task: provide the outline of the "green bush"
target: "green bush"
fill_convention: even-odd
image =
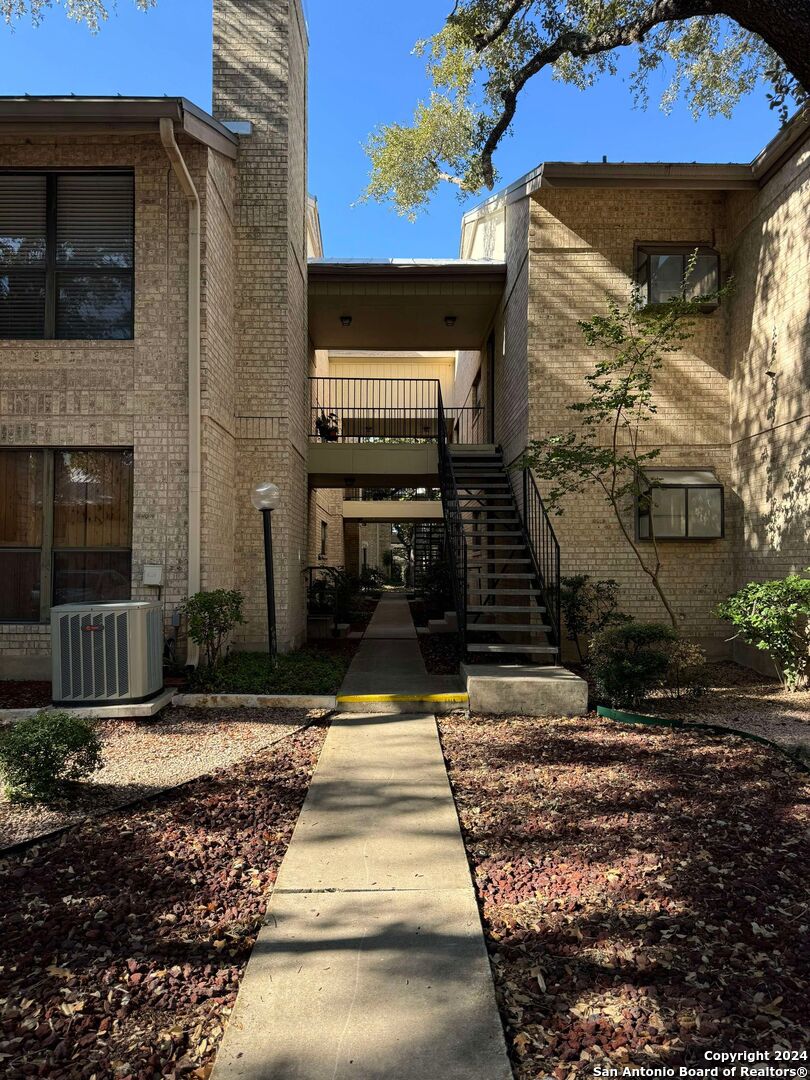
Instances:
[[[234,652],[220,665],[206,686],[207,690],[217,693],[266,694],[334,694],[342,682],[349,664],[349,657],[321,653],[313,649],[305,649],[300,651],[276,656],[275,664],[267,653]]]
[[[365,594],[372,593],[380,594],[385,583],[385,574],[378,568],[374,568],[366,566],[362,568],[359,578],[360,591]]]
[[[709,678],[706,656],[702,648],[691,641],[679,640],[669,649],[669,661],[662,685],[665,696],[677,699],[699,696],[705,692],[708,686]]]
[[[182,609],[187,618],[189,637],[203,650],[205,659],[204,666],[212,673],[223,660],[223,651],[227,653],[230,635],[237,624],[243,623],[242,607],[244,599],[241,593],[237,591],[220,589],[211,591],[201,591],[188,598],[185,602]]]
[[[594,636],[590,649],[588,667],[595,680],[598,693],[617,708],[635,707],[646,698],[651,691],[662,684],[666,676],[674,643],[679,640],[673,627],[657,624],[631,622],[607,628]]]
[[[67,784],[80,780],[101,766],[101,742],[91,723],[84,719],[66,712],[42,711],[35,716],[20,721],[0,735],[0,769],[10,796],[48,799],[59,793]]]
[[[789,691],[801,689],[808,681],[808,663],[810,659],[810,577],[793,574],[783,579],[750,583],[719,605],[716,612],[719,618],[730,622],[737,630],[737,636],[756,648],[769,653],[774,662],[784,687]]]
[[[568,638],[575,644],[581,662],[585,659],[582,647],[582,640],[589,641],[593,635],[609,626],[630,621],[631,617],[618,611],[618,583],[612,579],[592,580],[589,575],[576,575],[561,578],[560,603]]]
[[[360,578],[341,566],[325,566],[319,568],[321,572],[319,576],[313,576],[308,591],[307,601],[309,614],[331,614],[339,621],[347,621],[350,612],[356,605],[362,590]]]

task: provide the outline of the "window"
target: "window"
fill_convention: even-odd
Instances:
[[[129,339],[133,337],[134,181],[132,173],[95,173],[0,173],[0,338],[31,339]]]
[[[328,530],[327,523],[321,520],[320,527],[320,547],[319,558],[325,558],[327,554]]]
[[[98,602],[130,599],[133,459],[132,451],[72,450],[0,450],[0,621],[35,622],[48,619],[51,605],[73,602]]]
[[[645,245],[637,246],[637,280],[641,289],[644,303],[650,305],[664,304],[675,298],[695,299],[716,293],[720,285],[719,256],[714,249],[701,245]],[[697,249],[697,256],[695,265],[684,287],[684,280],[690,260]],[[715,308],[718,302],[714,299],[707,301],[706,310]]]
[[[692,540],[718,539],[724,537],[724,494],[722,485],[710,470],[673,470],[645,471],[646,487],[638,502],[637,519],[637,537],[641,540],[687,539]]]

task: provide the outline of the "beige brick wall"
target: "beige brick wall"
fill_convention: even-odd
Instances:
[[[507,205],[505,222],[507,275],[503,302],[496,325],[495,358],[495,440],[502,445],[505,461],[510,464],[526,447],[529,429],[528,334],[529,288],[529,265],[527,249],[530,220],[528,200],[524,199]]]
[[[135,176],[135,279],[134,340],[125,342],[59,341],[0,341],[0,446],[130,447],[134,449],[133,542],[133,597],[154,597],[157,591],[141,585],[143,563],[158,563],[164,566],[163,600],[167,621],[187,591],[187,204],[175,181],[157,135],[133,137],[66,137],[0,142],[0,167],[67,168],[80,166],[133,168]],[[48,625],[0,626],[0,675],[49,675],[50,642]],[[204,201],[207,152],[184,138],[181,145]]]
[[[585,396],[584,376],[592,367],[597,355],[586,347],[577,322],[604,310],[606,296],[623,303],[628,298],[634,269],[634,241],[706,243],[726,252],[724,193],[650,190],[542,188],[532,200],[529,237],[528,366],[529,438],[535,438],[577,426],[577,418],[565,405]],[[657,383],[657,416],[643,429],[644,446],[661,448],[660,464],[711,467],[726,486],[726,539],[713,542],[661,542],[665,568],[662,579],[685,631],[715,651],[723,651],[722,629],[712,615],[713,606],[730,591],[733,581],[733,551],[739,527],[740,509],[733,495],[728,429],[729,385],[725,346],[726,303],[716,312],[700,318],[694,338],[681,351],[668,355]],[[606,504],[595,492],[566,502],[565,513],[553,521],[561,546],[562,574],[584,573],[620,581],[622,608],[643,619],[666,619],[664,609],[637,564]],[[510,409],[511,415],[521,416],[519,400]]]
[[[241,140],[238,160],[235,226],[237,253],[235,270],[236,474],[233,514],[236,530],[237,583],[246,596],[246,623],[236,642],[243,648],[263,647],[266,642],[266,611],[263,584],[263,549],[260,522],[248,499],[254,483],[266,479],[279,484],[283,502],[273,518],[279,648],[287,649],[301,642],[305,634],[304,569],[307,561],[306,378],[308,372],[305,233],[306,189],[306,35],[299,0],[257,0],[249,6],[235,0],[216,0],[214,7],[214,115],[223,120],[251,120],[254,132]]]
[[[742,518],[735,564],[735,588],[749,581],[779,577],[810,567],[810,288],[807,281],[810,264],[810,144],[805,140],[758,193],[731,193],[729,199],[730,265],[736,282],[730,301],[728,347],[731,382],[731,468],[733,488],[741,506]],[[763,654],[735,645],[737,657],[762,667]]]

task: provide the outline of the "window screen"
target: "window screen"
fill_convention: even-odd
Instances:
[[[7,338],[112,339],[132,338],[134,241],[134,180],[131,174],[109,173],[99,174],[77,173],[73,174],[0,174],[0,336]]]

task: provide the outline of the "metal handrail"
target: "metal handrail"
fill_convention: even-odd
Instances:
[[[560,547],[533,474],[530,468],[523,468],[522,473],[522,488],[523,504],[521,512],[522,526],[534,569],[540,585],[553,637],[552,643],[561,649],[560,555]]]
[[[447,421],[441,391],[439,386],[437,406],[437,432],[439,475],[443,507],[448,560],[450,565],[453,593],[457,616],[459,636],[462,652],[466,650],[467,614],[467,546],[456,480],[448,444]]]
[[[310,439],[323,442],[432,442],[437,440],[436,417],[441,383],[436,379],[322,376],[310,376]],[[486,427],[484,406],[444,408],[445,421],[452,443],[480,443]]]

